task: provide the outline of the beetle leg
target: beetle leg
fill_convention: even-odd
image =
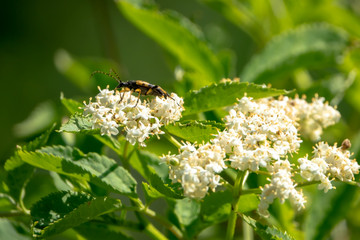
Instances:
[[[137,105],[140,99],[141,91],[141,89],[137,88],[139,89],[137,89],[133,92],[137,92],[138,94],[138,99],[134,107],[134,109]]]

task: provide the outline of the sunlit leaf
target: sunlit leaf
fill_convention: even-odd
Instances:
[[[197,73],[198,78],[194,82],[194,86],[199,87],[203,86],[207,83],[219,81],[223,76],[223,72],[222,67],[216,57],[211,51],[204,40],[202,38],[201,31],[197,28],[187,19],[174,12],[161,12],[154,7],[146,7],[143,1],[124,0],[117,2],[120,9],[124,16],[136,26],[160,44],[164,48],[174,55],[183,66]]]
[[[251,61],[246,65],[241,75],[242,81],[261,83],[267,83],[274,79],[288,75],[298,68],[314,68],[322,66],[335,65],[338,59],[344,52],[349,43],[348,36],[345,31],[326,24],[312,24],[310,25],[303,25],[295,29],[286,32],[273,38],[266,46],[264,50],[257,55],[253,57]]]
[[[280,231],[280,230],[275,227],[274,227],[263,225],[262,224],[247,216],[243,215],[242,216],[243,220],[251,226],[255,232],[256,233],[263,239],[269,239],[288,240],[294,240],[294,238],[289,235],[285,232]]]
[[[31,214],[33,221],[33,233],[35,237],[45,237],[60,233],[69,228],[75,227],[96,217],[116,210],[120,208],[121,204],[120,200],[107,197],[99,197],[95,198],[85,193],[69,192],[56,192],[43,198],[34,205],[31,209]]]
[[[289,91],[265,87],[262,85],[250,84],[246,82],[241,82],[234,81],[216,84],[215,84],[202,88],[199,90],[190,92],[184,99],[184,104],[185,110],[182,115],[187,115],[202,112],[208,111],[231,105],[235,103],[238,99],[243,97],[246,92],[248,97],[251,97],[255,99],[281,95],[288,94]]]
[[[193,120],[195,121],[190,121],[179,123],[181,122],[177,122],[173,124],[169,125],[166,126],[166,130],[171,134],[178,137],[182,138],[184,140],[191,142],[196,142],[200,143],[204,141],[205,142],[207,142],[214,137],[214,134],[218,134],[217,133],[225,128],[225,126],[219,123],[212,121],[199,121]]]
[[[107,190],[127,195],[135,196],[135,190],[136,182],[128,172],[113,160],[105,156],[94,153],[83,154],[80,150],[71,147],[55,146],[53,147],[47,147],[35,152],[20,151],[19,154],[22,160],[36,167],[66,175],[91,182]]]

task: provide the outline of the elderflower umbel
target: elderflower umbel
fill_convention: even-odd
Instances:
[[[166,161],[169,166],[169,177],[174,182],[180,182],[184,191],[184,195],[188,197],[200,199],[204,197],[208,191],[209,187],[213,192],[218,185],[220,185],[220,176],[216,173],[220,173],[226,167],[223,160],[225,157],[225,152],[219,145],[207,143],[208,144],[196,146],[188,143],[182,146],[179,151],[179,154],[175,155],[167,155],[162,157],[162,160]]]
[[[319,181],[322,183],[317,187],[321,190],[322,189],[326,192],[333,187],[331,181],[336,178],[341,181],[348,182],[354,180],[354,174],[358,174],[360,166],[355,159],[350,159],[351,153],[347,149],[349,148],[350,142],[349,140],[344,140],[341,147],[337,148],[336,144],[333,146],[329,146],[327,143],[321,142],[317,144],[314,150],[314,155],[310,161],[307,156],[303,158],[298,159],[300,172],[301,176],[308,181]]]
[[[217,143],[224,148],[231,162],[231,167],[241,170],[246,170],[257,171],[261,167],[265,168],[271,165],[271,161],[276,161],[285,156],[286,154],[296,152],[300,146],[301,140],[299,139],[295,121],[286,116],[286,112],[282,109],[274,106],[272,101],[260,102],[262,101],[255,101],[247,97],[242,97],[225,118],[225,122],[227,129],[219,133],[213,141]]]
[[[311,103],[307,102],[304,97],[300,99],[297,95],[294,99],[283,97],[273,102],[279,106],[277,107],[283,108],[288,116],[292,119],[298,121],[300,128],[301,134],[306,137],[313,141],[319,140],[324,128],[326,128],[334,124],[339,121],[340,117],[340,113],[333,107],[328,104],[323,97],[318,98],[320,97],[316,94]]]
[[[146,146],[144,141],[152,135],[164,134],[160,129],[162,126],[181,119],[181,112],[184,110],[183,105],[183,99],[172,93],[170,98],[156,97],[149,101],[147,100],[142,101],[138,99],[138,97],[132,95],[131,92],[121,92],[107,89],[99,89],[100,93],[95,98],[93,103],[91,98],[88,104],[85,103],[84,111],[84,115],[91,114],[92,129],[99,128],[101,135],[117,135],[119,132],[119,127],[123,126],[126,133],[126,140],[133,144],[139,142],[141,146]]]
[[[260,202],[258,208],[258,213],[264,216],[269,216],[268,209],[269,205],[273,202],[275,198],[279,198],[280,202],[283,203],[287,199],[299,210],[305,207],[304,205],[306,201],[301,191],[298,191],[295,189],[296,185],[290,176],[292,176],[291,171],[292,170],[291,165],[288,160],[278,160],[272,167],[272,173],[271,183],[267,184],[262,188],[262,192],[260,198]]]

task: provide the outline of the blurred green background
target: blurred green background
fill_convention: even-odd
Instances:
[[[112,0],[44,1],[20,1],[3,1],[0,16],[1,29],[0,42],[0,75],[2,79],[2,92],[0,101],[5,109],[1,114],[0,129],[3,135],[0,141],[0,158],[2,162],[11,155],[17,144],[31,139],[67,114],[59,102],[61,91],[66,97],[83,101],[96,94],[96,86],[86,84],[92,70],[109,71],[110,67],[116,69],[124,81],[139,79],[162,86],[165,90],[176,91],[182,96],[180,84],[175,78],[175,71],[181,65],[177,58],[143,32],[127,19]],[[179,1],[157,0],[156,4],[160,10],[173,10],[197,25],[204,35],[203,39],[215,55],[228,57],[229,61],[227,72],[222,76],[232,78],[244,75],[244,70],[257,54],[262,54],[273,37],[282,34],[287,35],[302,24],[325,23],[348,35],[346,43],[336,54],[331,55],[334,49],[329,49],[328,60],[317,59],[318,55],[307,54],[303,61],[291,59],[282,63],[288,70],[275,69],[281,73],[274,79],[263,79],[277,88],[296,89],[299,94],[305,93],[310,98],[317,92],[333,104],[337,104],[342,116],[341,122],[325,131],[323,138],[331,143],[348,138],[353,142],[352,151],[356,153],[355,157],[359,156],[360,142],[360,80],[359,76],[360,56],[360,0],[305,0],[301,1],[285,0],[185,0]],[[348,224],[355,236],[359,236],[359,190],[353,200],[355,206],[348,217]],[[273,55],[268,55],[256,65],[260,68],[267,64],[271,65],[280,55],[284,55],[292,50],[292,42],[288,40],[288,45],[279,45]],[[103,78],[99,85],[114,84],[111,79]],[[306,152],[310,150],[313,143],[305,141]],[[311,36],[307,35],[307,44],[304,49],[311,45]],[[331,43],[333,35],[329,34],[325,40]],[[331,220],[325,217],[325,229]],[[330,203],[329,208],[344,200]],[[339,186],[339,199],[344,198]],[[265,73],[264,76],[271,77],[271,70]],[[326,51],[322,51],[322,56],[326,59]],[[33,186],[38,191],[40,184]]]
[[[55,55],[63,50],[79,58],[104,58],[112,60],[121,68],[121,76],[123,80],[140,79],[163,86],[166,90],[170,90],[174,76],[173,71],[167,62],[168,55],[152,40],[138,30],[121,15],[114,2],[110,0],[87,0],[71,1],[67,0],[56,2],[40,0],[31,2],[30,1],[4,1],[0,16],[2,25],[0,43],[0,73],[2,80],[2,93],[0,97],[5,109],[1,114],[0,130],[3,135],[0,141],[0,155],[3,160],[10,155],[17,143],[27,139],[37,133],[36,128],[29,125],[15,127],[17,123],[23,122],[35,108],[50,108],[59,103],[60,91],[67,97],[74,98],[86,95],[90,96],[91,92],[84,93],[56,69],[55,62]],[[195,1],[164,1],[156,1],[162,8],[172,8],[180,12],[208,30],[209,34],[216,34],[216,31],[225,31],[231,35],[231,39],[220,39],[239,53],[242,57],[242,63],[248,59],[253,49],[253,45],[246,35],[211,9]],[[39,119],[51,120],[54,116],[51,113]],[[110,70],[100,64],[97,69]],[[217,25],[223,27],[220,30]]]

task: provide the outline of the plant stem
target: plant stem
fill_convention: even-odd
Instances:
[[[21,216],[25,215],[25,213],[21,211],[11,211],[7,212],[0,212],[0,216],[1,218],[5,218],[6,216],[6,218],[11,217]]]
[[[171,134],[166,131],[165,130],[165,134],[164,135],[167,140],[172,143],[175,147],[180,148],[182,146]]]
[[[125,143],[123,152],[122,157],[122,162],[123,166],[126,170],[130,171],[129,161],[128,156],[128,152],[127,154],[128,150],[129,143],[127,140]]]
[[[183,239],[184,238],[182,232],[174,225],[165,218],[153,211],[144,206],[140,200],[141,199],[134,199],[134,203],[138,206],[141,212],[153,219],[157,221],[165,227],[171,232],[179,239]]]
[[[233,190],[233,198],[232,207],[228,223],[226,235],[226,240],[232,240],[234,237],[235,230],[237,217],[237,213],[241,195],[242,193],[242,188],[245,182],[248,175],[248,172],[239,171],[236,178]]]
[[[174,225],[171,223],[166,219],[160,215],[153,211],[147,208],[144,211],[145,214],[150,217],[156,220],[164,226],[171,232],[179,239],[184,239],[182,232]]]

